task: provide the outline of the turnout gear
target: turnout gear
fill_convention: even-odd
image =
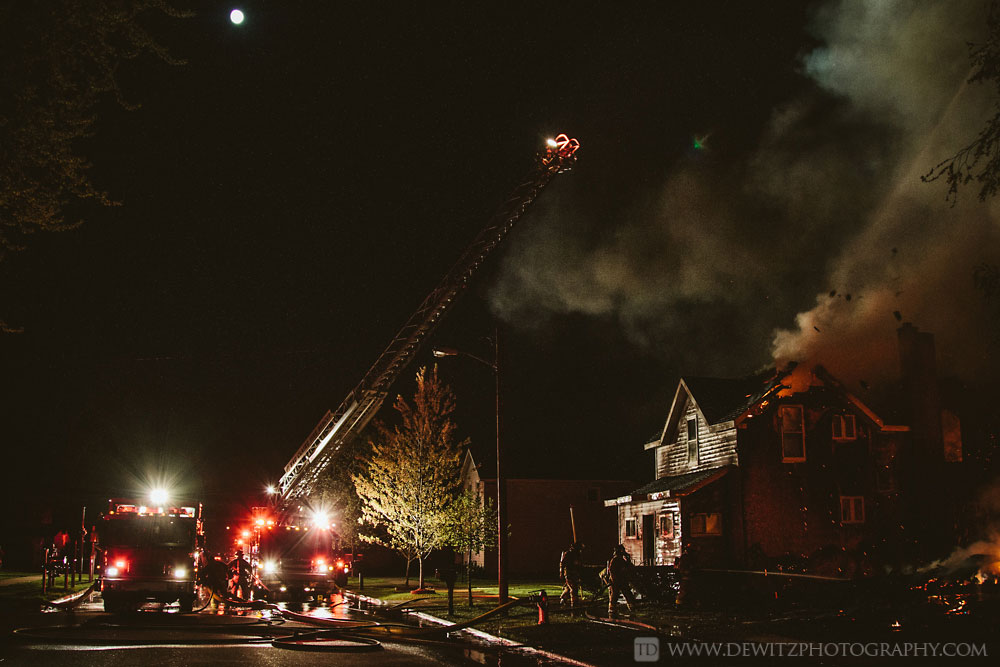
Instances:
[[[579,604],[579,593],[582,577],[582,545],[574,542],[561,554],[559,566],[559,575],[564,584],[560,597],[560,604],[564,604],[568,600],[573,608]]]
[[[619,595],[624,595],[629,612],[633,610],[635,604],[635,600],[630,583],[633,564],[624,546],[620,544],[613,550],[612,557],[608,562],[606,571],[609,582],[609,602],[608,613],[611,618],[616,615],[615,606]]]
[[[235,558],[229,563],[230,575],[230,581],[229,585],[230,593],[236,598],[242,600],[250,600],[251,594],[251,568],[250,564],[244,557],[242,550],[237,550]]]

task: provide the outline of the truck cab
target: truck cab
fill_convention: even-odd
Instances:
[[[331,594],[346,585],[352,563],[339,549],[339,536],[327,518],[318,521],[316,516],[308,516],[298,513],[287,513],[272,520],[264,508],[255,508],[253,524],[253,544],[251,551],[257,577],[271,600],[302,600]]]
[[[123,499],[112,499],[98,529],[98,545],[103,555],[100,576],[105,612],[122,612],[134,610],[147,601],[166,603],[178,602],[182,612],[192,611],[197,594],[197,577],[202,558],[203,533],[200,503],[181,506],[154,506]]]

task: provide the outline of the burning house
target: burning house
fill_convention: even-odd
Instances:
[[[799,366],[740,379],[682,377],[662,429],[643,446],[654,453],[655,480],[605,504],[618,510],[618,536],[637,564],[672,565],[682,556],[700,566],[764,567],[809,558],[807,569],[834,574],[850,574],[874,560],[891,561],[932,533],[940,533],[948,508],[926,483],[929,473],[943,479],[945,463],[961,460],[961,436],[956,416],[941,410],[933,364],[933,338],[906,324],[898,330],[902,365],[902,423],[883,417],[820,366]]]

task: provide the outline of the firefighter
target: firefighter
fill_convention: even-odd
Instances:
[[[565,604],[568,599],[571,607],[576,607],[579,603],[579,592],[582,576],[582,545],[574,541],[561,555],[559,566],[559,575],[564,584],[560,598],[560,604]]]
[[[624,595],[630,613],[634,608],[635,600],[630,583],[633,565],[624,546],[620,544],[613,550],[612,557],[608,562],[606,571],[609,582],[609,604],[608,613],[610,618],[616,616],[615,606],[619,595]]]
[[[229,564],[231,578],[230,583],[230,589],[233,595],[238,599],[249,600],[251,591],[250,586],[251,573],[250,563],[245,559],[242,549],[237,549],[235,557]]]
[[[224,597],[227,587],[227,583],[229,568],[220,555],[210,559],[207,559],[204,565],[199,571],[199,576],[201,583],[211,589],[215,595],[218,595],[220,599]]]

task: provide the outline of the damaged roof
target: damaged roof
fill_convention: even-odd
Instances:
[[[684,377],[684,382],[708,423],[713,424],[734,420],[763,398],[769,392],[780,385],[782,375],[772,369],[752,376],[737,379],[701,377]]]

